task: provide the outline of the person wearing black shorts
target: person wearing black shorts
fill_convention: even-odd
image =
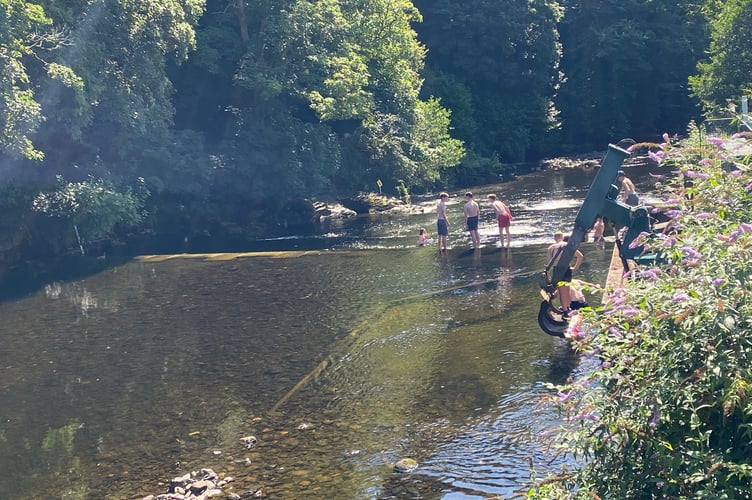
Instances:
[[[480,210],[479,205],[474,201],[472,192],[467,192],[465,195],[465,200],[464,213],[468,230],[470,234],[473,246],[477,250],[480,246],[480,239],[478,229]]]
[[[446,214],[446,209],[449,196],[447,192],[441,192],[439,196],[440,200],[437,206],[437,223],[438,245],[440,251],[447,251],[447,241],[449,225]]]

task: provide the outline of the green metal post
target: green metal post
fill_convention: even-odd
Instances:
[[[575,220],[575,225],[567,244],[564,248],[552,273],[551,283],[554,285],[562,280],[576,251],[598,215],[603,215],[604,211],[609,212],[609,218],[616,217],[620,220],[616,222],[626,221],[625,226],[630,222],[630,210],[627,206],[622,207],[617,201],[608,199],[609,191],[625,158],[629,156],[629,152],[610,143],[608,150],[578,213]],[[608,206],[609,210],[603,210]]]

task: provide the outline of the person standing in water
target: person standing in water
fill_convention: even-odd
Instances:
[[[466,192],[465,197],[464,214],[467,227],[470,234],[473,246],[477,250],[480,246],[480,239],[478,229],[480,210],[479,205],[474,201],[472,192]]]
[[[445,192],[441,192],[439,196],[440,198],[437,207],[437,224],[438,246],[440,251],[447,251],[447,241],[449,224],[447,219],[446,212],[447,202],[450,196]]]
[[[626,204],[632,206],[637,206],[639,203],[639,198],[636,193],[636,189],[634,183],[628,178],[623,170],[619,170],[617,174],[617,180],[621,185],[621,189]]]
[[[596,243],[603,243],[605,240],[604,236],[605,226],[602,216],[597,216],[593,226],[593,241]]]
[[[496,194],[489,194],[487,198],[488,202],[494,210],[496,215],[499,229],[499,241],[500,247],[504,248],[504,233],[506,234],[507,248],[511,247],[511,240],[510,227],[512,218],[510,210],[502,201],[498,200]]]

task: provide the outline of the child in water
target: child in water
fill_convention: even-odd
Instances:
[[[424,246],[429,244],[433,241],[432,240],[429,235],[425,228],[420,228],[419,231],[419,237],[417,243],[418,246]]]
[[[595,221],[593,227],[593,238],[595,243],[600,243],[605,241],[604,235],[605,225],[602,216],[598,216]]]

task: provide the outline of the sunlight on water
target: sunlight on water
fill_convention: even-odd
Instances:
[[[582,203],[582,200],[576,199],[559,199],[555,200],[548,200],[528,206],[523,207],[527,210],[534,211],[543,211],[558,210],[570,208],[574,208],[579,209]]]

